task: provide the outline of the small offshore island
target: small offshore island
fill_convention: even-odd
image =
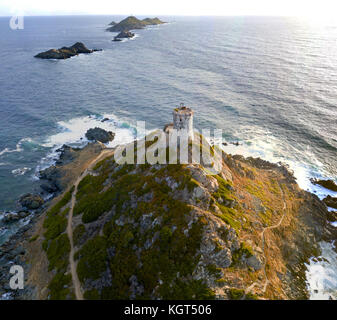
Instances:
[[[165,24],[166,22],[161,21],[159,18],[148,18],[141,20],[133,16],[129,16],[118,23],[114,22],[111,22],[109,27],[105,30],[112,32],[117,32],[128,31],[138,29],[142,29],[146,27],[146,26],[155,25]]]
[[[45,52],[40,53],[35,56],[35,58],[46,59],[67,59],[76,56],[80,54],[90,54],[94,52],[101,51],[103,50],[99,49],[89,49],[83,44],[84,43],[78,42],[76,43],[70,47],[63,47],[59,49],[51,49]]]
[[[329,213],[325,204],[315,195],[300,189],[292,173],[282,164],[273,164],[258,158],[246,158],[221,152],[215,164],[222,170],[212,176],[203,164],[118,164],[115,154],[116,150],[107,148],[100,141],[113,140],[115,135],[95,128],[86,134],[94,141],[82,149],[74,149],[64,146],[58,163],[41,173],[42,178],[54,183],[58,191],[57,196],[42,207],[34,217],[34,223],[16,235],[1,248],[1,259],[23,264],[28,277],[24,290],[12,294],[19,299],[309,299],[304,264],[312,257],[320,257],[320,241],[331,241],[337,238],[337,230],[329,222]],[[174,122],[140,140],[138,146],[145,146],[145,150],[155,149],[153,136],[162,134],[169,138],[172,128],[188,127],[189,131],[190,146],[214,155],[216,149],[203,141],[200,145],[201,134],[193,130],[193,111],[185,107],[173,109]],[[1,277],[0,282],[7,283],[6,275]]]
[[[122,41],[122,39],[131,38],[132,38],[136,35],[129,30],[141,29],[145,28],[147,26],[154,25],[158,25],[166,23],[162,21],[158,18],[146,18],[142,20],[140,20],[134,16],[130,16],[118,23],[114,22],[109,23],[110,27],[107,28],[106,31],[115,32],[119,32],[119,34],[118,35],[114,37],[113,41]]]

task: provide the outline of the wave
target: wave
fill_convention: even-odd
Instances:
[[[337,193],[326,189],[318,185],[311,184],[310,178],[325,179],[332,179],[337,181],[337,177],[331,177],[331,174],[325,169],[324,165],[316,156],[308,145],[305,150],[301,150],[286,142],[272,135],[272,133],[261,129],[248,127],[235,134],[241,142],[239,146],[228,144],[228,146],[221,146],[226,153],[236,154],[240,154],[246,157],[259,157],[270,162],[275,163],[281,162],[287,164],[293,172],[299,186],[303,189],[315,194],[321,199],[322,199],[328,195],[337,196]]]
[[[320,245],[322,252],[322,257],[318,258],[311,258],[309,263],[305,265],[307,266],[306,276],[308,280],[307,282],[310,295],[310,299],[314,300],[318,300],[337,299],[337,271],[336,267],[337,263],[337,256],[333,248],[333,244],[322,242]]]
[[[32,169],[28,167],[24,167],[22,168],[18,168],[11,171],[11,173],[15,176],[19,176],[26,175],[24,174]]]
[[[54,164],[60,155],[58,149],[64,145],[68,145],[74,147],[83,147],[90,141],[84,136],[88,129],[98,127],[108,131],[114,132],[115,136],[114,140],[106,144],[106,146],[112,148],[118,145],[128,143],[134,140],[137,133],[136,127],[131,125],[126,121],[119,120],[114,114],[105,114],[101,115],[92,115],[74,118],[67,121],[62,121],[58,122],[59,132],[46,138],[41,145],[47,148],[51,148],[51,151],[44,157],[41,160],[35,171],[34,178],[38,180],[38,172]]]
[[[0,156],[5,155],[3,154],[10,153],[19,152],[23,151],[23,143],[28,142],[32,142],[32,139],[30,138],[23,138],[16,144],[16,148],[14,149],[6,148],[1,151],[0,152]]]

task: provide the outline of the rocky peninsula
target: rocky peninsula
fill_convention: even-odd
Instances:
[[[217,152],[221,155],[213,164],[222,169],[216,174],[210,174],[209,168],[203,164],[119,164],[116,149],[109,149],[99,142],[92,143],[80,150],[63,147],[60,163],[56,164],[51,175],[59,178],[57,185],[61,186],[58,196],[39,211],[30,227],[25,228],[2,248],[0,259],[11,259],[20,264],[24,264],[27,276],[25,290],[15,295],[21,299],[308,299],[305,274],[305,263],[313,256],[320,257],[320,241],[331,241],[337,238],[337,230],[329,222],[331,216],[325,204],[314,195],[299,188],[293,175],[285,165],[270,163],[261,159],[227,154],[203,141],[200,145],[200,135],[195,131],[189,148],[196,147],[209,157]],[[158,130],[138,142],[138,148],[143,145],[146,151],[155,152],[154,136],[169,135],[170,130]],[[4,275],[0,282],[7,283]]]
[[[303,263],[313,256],[320,256],[318,241],[336,238],[336,230],[327,223],[327,211],[325,205],[315,196],[299,189],[292,174],[283,165],[267,163],[263,160],[223,154],[222,161],[223,169],[217,176],[209,176],[203,167],[192,165],[119,165],[114,161],[114,150],[103,149],[83,164],[78,175],[74,175],[65,192],[53,201],[37,221],[32,229],[26,230],[26,239],[16,248],[11,247],[12,252],[20,251],[20,258],[32,262],[27,268],[28,275],[26,295],[40,299],[135,299],[139,298],[162,299],[300,299],[307,298]],[[77,277],[72,277],[69,255],[73,251]],[[72,218],[71,239],[66,227]],[[76,203],[71,202],[72,197],[76,197]]]
[[[79,42],[76,43],[70,47],[63,47],[59,49],[51,49],[47,51],[40,53],[35,56],[35,58],[46,59],[67,59],[76,56],[80,54],[90,54],[97,51],[101,51],[101,49],[88,49],[83,43]]]

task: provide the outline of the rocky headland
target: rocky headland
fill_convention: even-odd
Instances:
[[[80,54],[89,54],[97,51],[101,51],[101,49],[88,49],[83,43],[79,42],[78,42],[73,45],[74,46],[68,47],[63,47],[59,49],[51,49],[45,52],[40,53],[35,56],[36,58],[45,59],[67,59],[76,56]]]
[[[16,241],[10,241],[3,247],[0,259],[12,258],[24,264],[28,275],[25,291],[16,298],[53,299],[265,299],[308,299],[305,275],[305,263],[313,256],[320,257],[319,241],[333,241],[337,236],[336,228],[330,226],[331,215],[324,204],[314,195],[299,188],[294,177],[287,167],[281,164],[273,164],[258,158],[246,158],[223,153],[218,163],[222,169],[217,175],[210,175],[208,169],[202,165],[189,164],[165,165],[118,165],[113,149],[106,149],[101,143],[94,143],[81,150],[65,148],[62,163],[52,169],[62,188],[58,196],[36,216],[33,224],[15,236]],[[154,149],[152,136],[142,142],[147,150]]]

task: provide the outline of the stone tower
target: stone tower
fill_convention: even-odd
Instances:
[[[189,108],[181,104],[179,108],[174,109],[173,114],[173,128],[179,131],[182,130],[186,131],[189,139],[193,140],[194,136],[193,123],[193,116],[194,112]]]

